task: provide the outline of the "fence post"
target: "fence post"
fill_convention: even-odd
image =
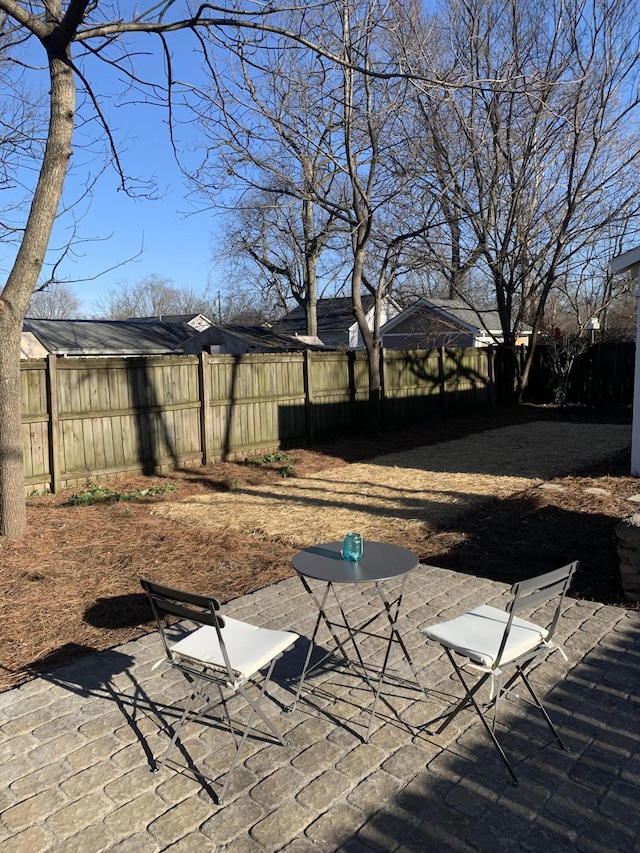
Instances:
[[[439,379],[440,399],[442,415],[446,420],[448,413],[448,402],[446,396],[446,381],[444,360],[445,358],[445,348],[442,346],[438,348],[438,363]]]
[[[382,426],[386,428],[387,424],[387,407],[386,384],[386,352],[383,346],[381,344],[380,349],[379,361],[380,383],[380,409]]]
[[[48,447],[50,482],[51,492],[55,494],[60,492],[62,487],[60,457],[60,427],[58,407],[57,362],[55,354],[49,353],[46,359],[46,389],[47,407],[49,416]]]
[[[200,405],[200,434],[202,461],[202,465],[208,465],[211,461],[211,454],[209,449],[211,445],[208,438],[213,429],[212,420],[210,384],[208,380],[208,355],[203,351],[201,351],[198,358],[199,395]]]
[[[487,348],[487,353],[488,363],[487,367],[488,371],[489,399],[490,408],[496,408],[496,402],[495,371],[495,348],[490,344]]]
[[[307,349],[303,353],[303,376],[305,415],[306,442],[310,445],[313,441],[315,432],[314,428],[313,419],[311,369],[311,351]]]

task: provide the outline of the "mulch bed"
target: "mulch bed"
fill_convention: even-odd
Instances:
[[[109,484],[122,493],[168,482],[177,484],[176,491],[119,502],[69,506],[69,494],[28,498],[29,536],[22,542],[0,542],[2,596],[0,689],[6,689],[82,654],[114,646],[151,629],[148,607],[139,587],[140,576],[213,594],[225,601],[291,576],[290,560],[295,549],[287,543],[177,523],[153,512],[158,503],[249,486],[281,483],[282,462],[256,464],[228,462],[176,472],[166,477],[127,477]],[[619,577],[615,525],[635,508],[627,499],[640,491],[638,480],[629,476],[629,454],[625,450],[588,471],[556,481],[563,491],[529,490],[458,520],[452,529],[439,531],[419,543],[421,561],[510,583],[579,556],[582,563],[571,594],[615,605],[624,605]],[[298,477],[387,453],[461,437],[482,430],[543,419],[630,423],[630,412],[606,413],[524,406],[511,409],[475,413],[372,436],[339,437],[321,446],[290,449]],[[596,486],[607,494],[585,491]]]

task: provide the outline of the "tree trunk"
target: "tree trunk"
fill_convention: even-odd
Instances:
[[[70,158],[75,112],[75,82],[66,55],[67,46],[50,41],[48,45],[50,80],[50,119],[45,153],[22,241],[14,264],[0,298],[0,535],[12,539],[22,539],[26,532],[26,516],[21,411],[20,345],[24,316],[41,271],[60,200]]]
[[[313,205],[308,198],[303,201],[303,224],[305,239],[304,268],[306,299],[305,305],[307,328],[307,335],[317,337],[318,332],[317,325],[317,263],[319,253],[315,234]]]
[[[305,298],[306,332],[308,336],[317,337],[318,333],[317,320],[317,284],[315,260],[307,256],[305,259],[305,265],[306,291]]]
[[[369,328],[363,308],[360,290],[364,265],[365,250],[361,244],[354,252],[354,262],[351,281],[354,312],[367,353],[368,363],[369,389],[369,416],[368,429],[377,433],[382,426],[382,388],[380,364],[381,342]],[[373,326],[376,331],[379,327],[379,317],[375,317]],[[379,301],[376,299],[377,312],[379,312]]]
[[[20,344],[22,323],[10,322],[0,322],[0,534],[10,538],[22,538],[26,531],[26,516],[23,451],[20,367]],[[4,305],[1,312],[2,320],[11,313]]]
[[[369,390],[369,420],[368,427],[372,432],[377,433],[382,427],[382,388],[380,364],[381,350],[381,345],[379,340],[373,340],[370,347],[367,348],[368,360]]]

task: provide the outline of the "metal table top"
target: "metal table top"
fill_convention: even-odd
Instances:
[[[332,583],[359,583],[383,581],[406,574],[419,566],[418,555],[403,547],[387,543],[365,540],[363,556],[359,562],[349,562],[341,557],[342,541],[330,542],[311,546],[295,554],[292,560],[293,567],[300,575]]]

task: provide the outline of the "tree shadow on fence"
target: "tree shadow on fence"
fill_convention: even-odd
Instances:
[[[385,403],[387,417],[397,414],[397,410],[409,406],[408,414],[413,408],[422,408],[426,414],[435,414],[435,404],[439,408],[440,414],[445,417],[481,405],[493,407],[496,403],[495,358],[493,349],[478,347],[476,360],[482,359],[482,371],[472,364],[466,350],[442,348],[438,350],[410,351],[403,353],[400,362],[404,371],[409,373],[417,384],[418,394],[412,398],[386,398]]]
[[[167,426],[164,406],[171,401],[159,399],[151,371],[147,359],[132,359],[131,366],[126,372],[130,393],[130,404],[134,412],[133,421],[135,425],[139,461],[145,475],[157,474],[160,467],[169,463],[174,468],[179,462],[174,439]],[[166,448],[168,456],[162,451]]]

